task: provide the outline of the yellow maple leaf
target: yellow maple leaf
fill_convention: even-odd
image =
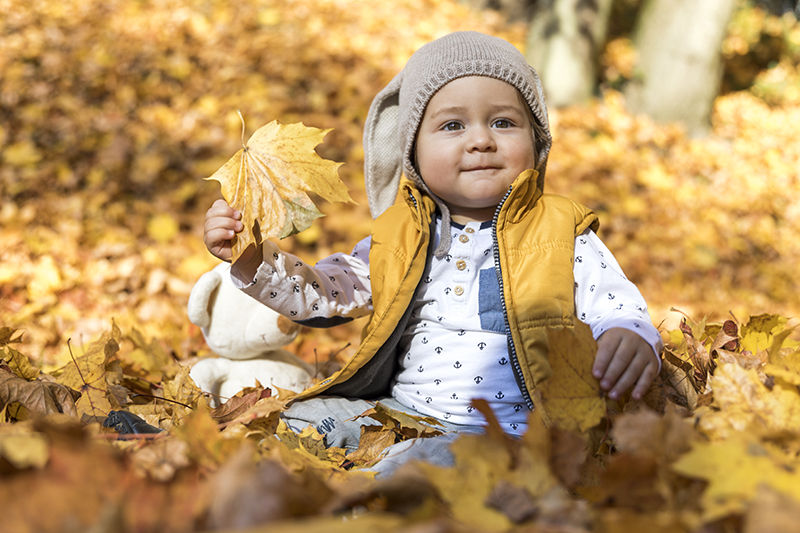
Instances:
[[[310,191],[331,202],[353,202],[346,187],[338,176],[339,163],[321,158],[314,150],[329,131],[305,126],[301,123],[283,125],[274,121],[258,129],[245,145],[243,120],[243,147],[224,165],[206,180],[220,181],[223,196],[230,206],[241,212],[244,231],[233,238],[232,257],[233,263],[250,244],[258,245],[267,238],[283,238],[307,229],[317,217],[323,216],[306,193]]]
[[[504,505],[498,505],[498,500],[509,499],[514,493],[529,504],[552,490],[559,490],[558,480],[551,470],[552,445],[550,432],[543,428],[542,414],[538,409],[531,412],[528,421],[529,429],[520,440],[503,433],[485,402],[482,411],[487,417],[488,424],[486,434],[465,434],[456,438],[450,448],[454,456],[454,467],[444,467],[421,463],[417,465],[442,498],[449,506],[454,519],[470,526],[474,531],[491,532],[509,530],[513,523]]]
[[[699,409],[696,413],[696,427],[711,439],[729,438],[736,433],[743,433],[773,435],[795,431],[800,425],[800,396],[796,387],[777,384],[770,389],[761,382],[756,371],[752,369],[745,369],[734,363],[722,363],[709,381],[713,392],[713,404],[709,407]]]
[[[800,349],[781,357],[778,355],[773,358],[772,353],[770,353],[770,359],[774,361],[766,364],[764,368],[765,373],[785,381],[796,386],[800,386]]]
[[[687,477],[704,479],[709,483],[701,498],[705,521],[713,521],[731,514],[739,514],[746,510],[748,502],[752,501],[758,493],[760,486],[765,485],[795,499],[800,501],[800,476],[790,459],[775,450],[756,441],[749,435],[742,433],[731,436],[722,442],[695,442],[690,452],[682,456],[671,468],[676,472]]]
[[[592,376],[592,367],[597,350],[597,344],[588,325],[578,321],[573,328],[548,329],[548,337],[550,349],[548,359],[554,374],[539,386],[542,407],[549,419],[558,426],[571,431],[585,433],[598,424],[606,413],[606,404],[598,380]]]
[[[73,356],[72,362],[57,372],[57,382],[81,392],[81,396],[76,403],[77,415],[86,421],[102,421],[114,409],[121,407],[109,390],[107,366],[111,358],[118,352],[122,335],[120,329],[112,319],[112,326],[111,331],[107,331],[96,341],[90,344],[83,355]]]

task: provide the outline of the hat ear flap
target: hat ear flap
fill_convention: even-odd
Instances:
[[[365,186],[372,217],[376,218],[393,204],[396,198],[402,173],[402,160],[403,152],[399,138],[399,96],[403,73],[401,72],[376,96],[372,103],[366,120],[363,143],[365,162]]]
[[[552,139],[549,125],[549,121],[543,87],[537,73],[533,67],[529,67],[533,78],[533,88],[536,107],[533,111],[536,120],[543,131],[539,133],[544,133],[544,138],[537,138],[535,142],[535,148],[537,151],[537,168],[538,174],[537,185],[543,192],[545,174],[547,162],[552,143]]]

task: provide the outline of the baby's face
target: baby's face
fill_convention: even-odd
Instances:
[[[535,166],[534,137],[529,108],[520,94],[513,86],[497,79],[480,76],[471,76],[454,80],[438,91],[430,101],[423,116],[416,140],[416,160],[421,176],[432,192],[445,202],[450,210],[452,219],[459,223],[490,220],[497,206],[507,192],[509,186],[520,173]]]

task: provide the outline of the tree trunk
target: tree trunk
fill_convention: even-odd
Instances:
[[[525,21],[529,20],[530,14],[537,0],[460,0],[462,4],[468,5],[473,9],[478,10],[493,9],[503,14],[509,22]]]
[[[539,73],[549,106],[559,107],[581,103],[591,97],[595,90],[597,57],[605,41],[608,19],[611,7],[611,0],[540,0],[532,17],[526,41],[526,59]]]
[[[710,130],[710,118],[713,102],[718,93],[722,74],[720,47],[735,5],[735,0],[647,0],[642,9],[635,29],[634,44],[638,52],[637,64],[633,79],[626,87],[625,94],[629,110],[636,113],[646,113],[659,122],[681,121],[692,136],[702,136]]]

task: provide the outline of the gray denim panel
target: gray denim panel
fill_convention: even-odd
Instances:
[[[357,399],[351,399],[335,396],[320,396],[304,400],[294,402],[281,416],[293,432],[298,433],[310,426],[315,427],[319,433],[325,436],[326,445],[354,450],[358,447],[362,425],[376,425],[380,423],[370,418],[353,419],[374,406],[374,402]]]

